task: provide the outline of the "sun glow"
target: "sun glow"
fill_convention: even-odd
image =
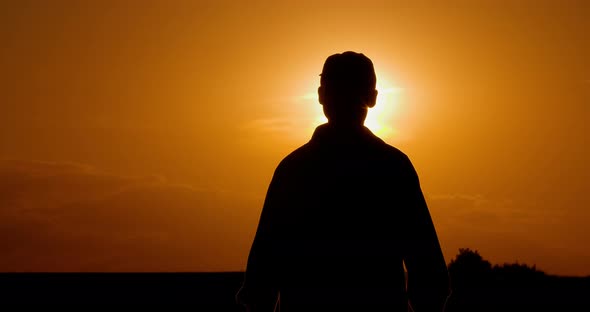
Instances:
[[[376,105],[369,110],[367,117],[364,125],[377,135],[383,138],[391,137],[395,135],[396,131],[393,125],[393,117],[397,110],[398,101],[396,96],[401,92],[401,88],[395,86],[377,72],[377,87],[378,93]],[[314,128],[318,125],[327,122],[327,120],[323,113],[322,107],[317,102],[317,91],[315,90],[305,94],[302,98],[307,101],[315,101],[317,104],[308,106],[313,110],[313,120],[310,128]]]
[[[395,87],[390,83],[382,78],[378,75],[377,87],[378,92],[376,104],[373,108],[369,109],[365,124],[369,129],[379,136],[384,137],[389,137],[395,134],[395,130],[392,123],[392,120],[397,107],[398,101],[396,101],[396,94],[400,92],[400,88]]]

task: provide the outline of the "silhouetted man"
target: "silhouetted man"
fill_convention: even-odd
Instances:
[[[272,311],[276,306],[282,311],[408,311],[408,301],[415,312],[442,311],[449,288],[448,273],[434,227],[413,166],[405,154],[381,140],[363,125],[369,108],[376,104],[376,78],[371,60],[362,54],[347,52],[328,57],[323,68],[318,95],[329,123],[317,127],[310,141],[287,156],[277,167],[269,187],[248,261],[244,284],[236,297],[252,311]],[[407,286],[404,272],[404,263],[407,270]]]

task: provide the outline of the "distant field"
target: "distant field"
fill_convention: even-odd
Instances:
[[[241,311],[235,302],[234,297],[242,282],[243,272],[229,272],[227,273],[6,273],[0,274],[0,298],[2,306],[45,305],[76,305],[82,307],[102,306],[137,305],[164,307],[177,306],[198,308],[198,311]],[[590,278],[581,278],[548,276],[542,280],[531,283],[527,281],[500,283],[455,292],[455,303],[449,307],[449,311],[567,311],[571,310],[590,311]]]
[[[0,297],[2,304],[33,304],[37,305],[58,304],[69,304],[86,306],[127,304],[134,305],[177,305],[199,307],[213,308],[220,311],[240,311],[234,299],[235,294],[241,285],[244,273],[236,272],[231,273],[8,273],[0,274]]]

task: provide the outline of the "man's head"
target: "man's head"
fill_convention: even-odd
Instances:
[[[367,114],[368,109],[375,105],[377,96],[375,71],[371,60],[362,54],[348,51],[340,54],[336,54],[329,56],[326,60],[321,74],[320,85],[318,89],[319,101],[323,106],[324,112],[326,116],[331,123],[353,124],[363,124]]]

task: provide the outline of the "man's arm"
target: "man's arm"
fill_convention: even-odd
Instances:
[[[409,207],[407,229],[408,233],[404,257],[404,261],[408,274],[408,294],[411,306],[415,312],[443,311],[450,289],[448,272],[432,219],[422,192],[416,172],[410,162],[408,200]]]
[[[278,283],[277,278],[279,274],[278,270],[277,247],[279,243],[278,225],[280,216],[281,202],[283,202],[285,194],[280,176],[280,167],[276,170],[270,185],[264,203],[255,237],[249,254],[244,283],[236,297],[238,302],[246,306],[248,311],[274,311],[278,295]]]

